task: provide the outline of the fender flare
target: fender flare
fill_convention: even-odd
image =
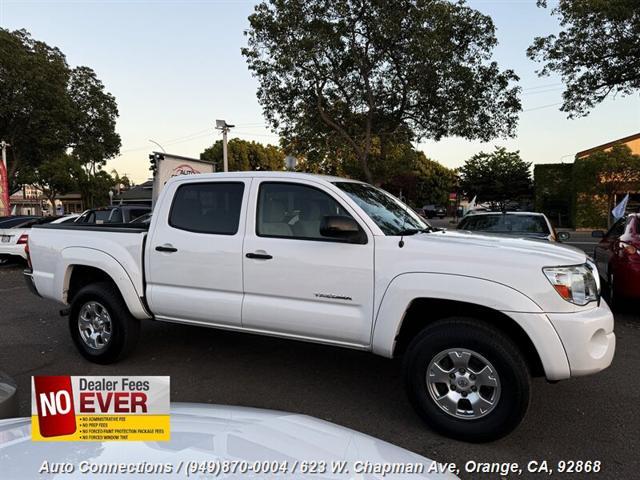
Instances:
[[[455,301],[473,304],[501,312],[518,324],[530,339],[539,356],[548,379],[568,378],[570,372],[566,353],[558,334],[548,318],[534,301],[521,292],[501,283],[475,277],[442,273],[415,272],[398,275],[390,282],[381,300],[373,326],[372,339],[372,351],[376,354],[391,358],[407,311],[412,302],[419,298],[430,298]]]
[[[132,280],[122,265],[112,256],[100,250],[87,247],[69,247],[62,250],[61,255],[62,261],[57,264],[59,271],[55,272],[54,277],[59,284],[54,288],[61,293],[58,297],[68,304],[67,296],[71,277],[75,266],[84,266],[99,269],[109,276],[114,282],[123,298],[131,314],[138,319],[147,319],[151,318],[141,299],[145,292],[138,292]]]

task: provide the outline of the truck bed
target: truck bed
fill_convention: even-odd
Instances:
[[[92,265],[112,274],[115,282],[131,282],[138,297],[144,297],[144,249],[149,226],[142,224],[68,224],[41,225],[33,228],[29,236],[29,247],[33,268],[33,280],[40,295],[66,303],[66,293],[69,273],[75,265]]]

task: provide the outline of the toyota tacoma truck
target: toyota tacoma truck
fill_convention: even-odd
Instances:
[[[79,352],[90,361],[103,364],[118,361],[135,347],[142,321],[154,320],[257,333],[369,351],[388,358],[401,356],[408,399],[425,422],[440,433],[467,441],[489,441],[508,434],[522,421],[529,404],[532,377],[542,376],[552,382],[599,372],[610,365],[615,347],[612,313],[600,296],[600,278],[595,264],[580,250],[539,241],[433,229],[404,203],[379,188],[353,180],[296,173],[241,172],[182,176],[169,179],[159,197],[150,224],[52,225],[34,227],[28,242],[30,268],[24,272],[29,287],[39,295],[67,305],[69,332]]]

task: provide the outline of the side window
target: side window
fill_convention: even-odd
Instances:
[[[320,232],[320,226],[324,216],[339,216],[352,217],[340,204],[324,192],[315,188],[299,184],[289,183],[265,182],[260,185],[258,202],[256,231],[259,236],[314,240],[335,240],[322,236]]]
[[[172,227],[193,232],[226,235],[232,235],[237,234],[244,188],[244,184],[239,182],[213,182],[209,183],[195,183],[182,185],[176,191],[170,213],[169,223]]]
[[[148,209],[131,209],[129,212],[129,221],[133,220],[146,214],[150,212],[149,211]]]
[[[118,208],[113,210],[108,221],[108,223],[123,223],[124,219],[123,221],[122,210]]]

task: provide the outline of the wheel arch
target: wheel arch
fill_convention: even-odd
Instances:
[[[151,318],[144,304],[141,294],[137,291],[133,282],[123,267],[114,258],[103,252],[91,249],[75,248],[63,250],[63,255],[65,260],[63,264],[64,271],[57,277],[63,280],[60,289],[62,293],[62,299],[64,303],[70,304],[79,290],[86,285],[98,282],[108,282],[113,284],[122,297],[130,312],[133,316],[139,319]]]
[[[452,274],[415,272],[399,275],[391,281],[380,301],[372,332],[372,352],[390,358],[400,355],[406,346],[407,338],[431,323],[446,317],[461,316],[476,318],[501,330],[520,347],[533,375],[545,375],[548,380],[561,380],[571,377],[566,352],[558,334],[542,309],[529,297],[507,285],[480,278]]]
[[[451,316],[454,311],[456,316],[471,317],[494,327],[502,332],[512,340],[521,351],[533,376],[544,376],[545,372],[538,352],[530,338],[521,326],[513,319],[503,312],[481,305],[452,300],[429,298],[415,298],[408,307],[406,311],[396,339],[393,357],[401,356],[415,336],[426,327],[438,321]]]

